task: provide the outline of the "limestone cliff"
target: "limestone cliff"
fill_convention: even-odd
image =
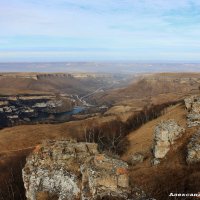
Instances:
[[[1,96],[0,99],[0,128],[12,125],[21,124],[25,124],[29,122],[38,121],[38,122],[43,119],[48,121],[48,118],[51,114],[54,115],[66,112],[72,111],[75,104],[75,100],[70,96],[42,95],[13,95],[11,96]],[[40,118],[41,114],[43,117]]]
[[[200,131],[197,132],[197,133],[192,136],[187,146],[187,159],[186,159],[188,164],[200,163]]]
[[[187,98],[185,98],[185,105],[188,112],[187,117],[187,121],[188,127],[199,126],[200,124],[200,96],[198,95],[194,95],[192,96],[191,96]]]
[[[70,141],[63,140],[59,141],[45,141],[42,145],[37,147],[33,153],[27,158],[27,162],[23,170],[23,177],[26,194],[28,200],[39,200],[41,195],[47,192],[49,196],[58,200],[74,200],[78,199],[83,200],[97,199],[109,196],[125,199],[128,199],[130,194],[130,189],[128,171],[128,166],[125,162],[118,159],[115,159],[103,154],[100,154],[97,149],[97,145],[93,143],[77,143],[76,141],[68,140]]]

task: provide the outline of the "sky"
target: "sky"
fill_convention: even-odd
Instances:
[[[0,62],[30,62],[75,61],[173,61],[196,62],[200,61],[200,0],[5,0],[0,0]]]

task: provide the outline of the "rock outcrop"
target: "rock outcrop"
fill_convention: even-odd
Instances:
[[[172,120],[163,121],[156,126],[154,132],[154,140],[153,149],[154,157],[153,164],[159,164],[160,160],[160,159],[164,158],[170,149],[170,147],[173,143],[174,145],[174,141],[181,137],[185,129],[177,124],[176,121],[171,119]]]
[[[198,132],[192,136],[190,140],[188,145],[187,146],[187,156],[186,160],[188,164],[189,164],[199,163],[200,161],[200,131]]]
[[[194,95],[190,97],[184,99],[186,108],[188,112],[187,117],[187,123],[188,127],[199,126],[200,124],[200,96],[196,95]]]
[[[26,194],[28,200],[38,200],[40,196],[45,194],[54,197],[58,200],[77,200],[75,199],[85,200],[100,199],[107,196],[116,197],[124,199],[128,199],[130,192],[128,170],[128,164],[118,159],[115,159],[103,154],[100,154],[97,149],[97,145],[94,143],[80,143],[70,140],[69,141],[63,140],[58,141],[45,141],[42,145],[37,147],[31,155],[27,158],[27,162],[23,170],[23,177]]]
[[[74,99],[73,97],[69,96],[62,96],[58,97],[55,95],[18,95],[16,96],[1,96],[0,99],[0,121],[3,123],[0,123],[0,128],[2,127],[11,126],[17,124],[25,124],[28,122],[32,121],[36,121],[49,120],[49,117],[52,113],[55,117],[58,114],[72,111],[75,104]]]

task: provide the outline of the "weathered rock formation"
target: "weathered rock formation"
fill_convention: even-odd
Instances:
[[[200,96],[196,95],[193,95],[193,96],[186,98],[185,98],[184,102],[185,100],[185,105],[188,112],[187,117],[187,121],[188,127],[191,127],[200,125]]]
[[[20,79],[18,78],[23,79],[31,79],[38,80],[48,78],[73,78],[73,75],[66,73],[0,73],[0,78],[7,78]]]
[[[200,131],[198,132],[192,136],[188,145],[187,146],[187,157],[186,159],[188,164],[199,163],[200,161]]]
[[[73,200],[80,199],[84,200],[97,199],[108,196],[121,198],[124,199],[128,199],[130,192],[128,170],[128,165],[123,161],[109,157],[110,156],[98,153],[97,146],[95,143],[78,143],[75,141],[70,141],[62,140],[60,141],[45,141],[42,145],[37,147],[31,155],[27,158],[27,162],[23,170],[23,177],[26,194],[28,200],[38,200],[41,195],[45,195],[51,196],[58,200]]]
[[[32,121],[40,121],[40,115],[42,115],[42,120],[43,118],[48,120],[49,115],[52,114],[56,115],[57,114],[71,111],[72,110],[75,103],[73,98],[69,96],[62,96],[58,97],[55,95],[18,95],[14,96],[1,96],[0,99],[0,121],[3,123],[0,123],[0,127],[4,127],[6,126],[29,122]]]
[[[154,132],[154,140],[153,149],[154,157],[153,164],[159,164],[160,160],[160,159],[164,158],[170,149],[170,146],[175,143],[173,142],[176,140],[183,135],[181,134],[186,130],[180,126],[175,122],[177,121],[170,119],[172,120],[163,121],[156,126]]]

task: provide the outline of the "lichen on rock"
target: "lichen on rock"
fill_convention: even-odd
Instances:
[[[91,195],[93,198],[91,199],[96,199],[99,197],[101,198],[109,194],[113,197],[120,197],[126,199],[128,198],[129,188],[128,165],[124,162],[120,160],[116,159],[113,159],[103,154],[99,154],[89,158],[86,161],[81,167],[82,176],[83,181],[82,188],[83,190],[82,195],[82,199],[90,199]],[[86,191],[88,192],[83,192]]]
[[[103,154],[100,154],[95,143],[79,143],[73,140],[61,140],[59,141],[46,141],[41,145],[36,147],[35,151],[27,158],[26,164],[23,170],[23,177],[26,194],[28,200],[38,200],[38,195],[46,192],[50,195],[57,196],[57,200],[74,200],[78,199],[83,200],[97,199],[105,196],[118,197],[125,199],[128,199],[130,192],[128,169],[127,163],[121,160],[113,158]]]
[[[188,164],[190,164],[199,163],[200,161],[200,131],[197,132],[197,133],[192,136],[187,146],[187,156],[186,160]]]
[[[200,96],[198,95],[195,95],[188,97],[184,99],[186,108],[188,112],[187,117],[187,123],[188,127],[199,126],[200,124]]]

